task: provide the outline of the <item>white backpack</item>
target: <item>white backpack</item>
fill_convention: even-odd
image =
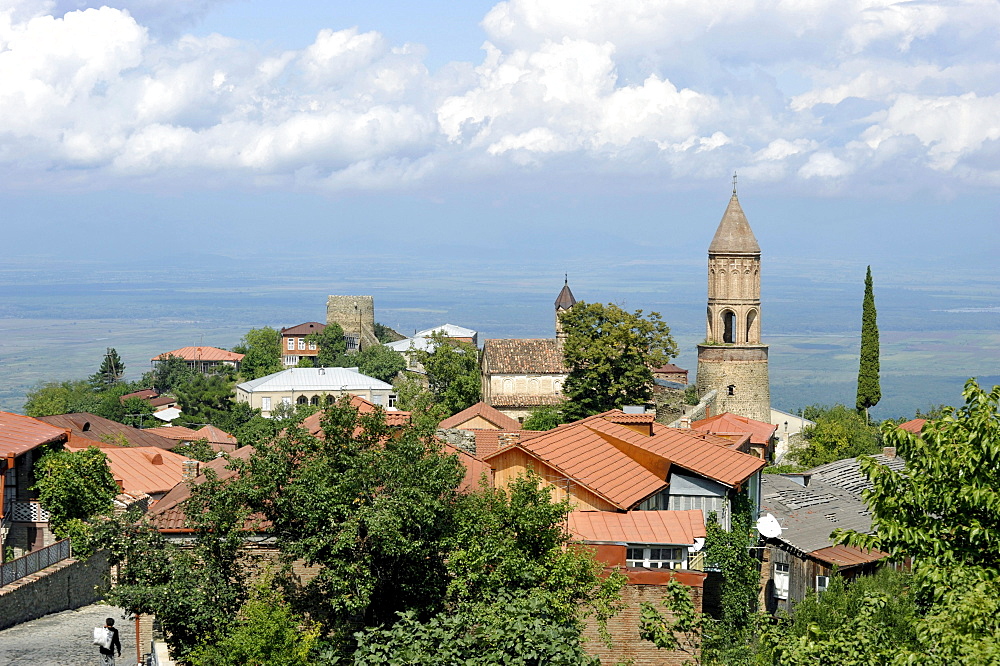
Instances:
[[[93,638],[92,643],[102,647],[105,649],[109,649],[112,642],[112,633],[107,627],[95,627],[93,630]]]

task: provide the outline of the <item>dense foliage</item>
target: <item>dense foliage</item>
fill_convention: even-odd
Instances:
[[[322,332],[310,334],[307,338],[308,342],[317,344],[316,365],[320,367],[349,367],[350,363],[346,357],[347,343],[342,327],[336,323],[331,323],[326,325]]]
[[[81,553],[89,534],[88,521],[94,517],[105,514],[111,511],[118,488],[108,466],[107,457],[96,446],[75,452],[60,450],[46,452],[35,465],[35,489],[38,493],[41,504],[50,514],[50,526],[59,538],[78,537]]]
[[[880,382],[879,378],[880,366],[879,333],[877,323],[877,315],[873,292],[873,283],[870,265],[866,273],[863,303],[860,355],[857,389],[856,407],[858,411],[864,413],[866,422],[868,421],[868,409],[878,403],[881,399]]]
[[[170,392],[190,381],[196,373],[181,356],[168,355],[164,358],[157,361],[151,374],[151,386],[160,393]]]
[[[391,384],[398,374],[406,368],[406,361],[403,355],[390,348],[380,344],[367,347],[352,357],[361,374],[378,379]]]
[[[660,315],[654,312],[645,317],[641,310],[630,313],[613,304],[602,305],[580,302],[560,314],[560,321],[567,337],[563,347],[565,362],[570,371],[563,389],[569,400],[565,409],[570,419],[576,419],[627,405],[644,404],[650,400],[653,381],[651,368],[662,366],[676,355],[676,345]]]
[[[786,459],[806,468],[810,468],[838,460],[876,453],[882,444],[878,429],[868,424],[863,415],[840,404],[830,407],[814,405],[803,409],[803,417],[814,421],[815,425],[804,427],[802,434],[805,445],[791,449]]]
[[[125,369],[125,365],[118,354],[115,348],[108,348],[100,366],[97,372],[91,376],[90,381],[94,388],[98,390],[112,386],[123,380]]]
[[[485,488],[467,495],[456,492],[465,472],[455,456],[446,454],[420,427],[388,428],[382,411],[363,416],[343,400],[323,413],[321,437],[287,426],[280,436],[261,441],[248,461],[234,464],[239,474],[224,483],[210,480],[194,487],[186,511],[193,532],[190,546],[182,549],[166,543],[161,535],[125,520],[106,530],[105,542],[122,568],[121,584],[112,591],[109,601],[138,612],[155,612],[179,656],[194,664],[267,663],[367,664],[440,663],[441,654],[455,655],[455,664],[591,664],[580,648],[580,618],[584,612],[606,617],[612,610],[622,581],[620,575],[605,576],[587,551],[565,548],[568,538],[564,528],[568,504],[552,503],[549,490],[533,477],[520,478],[507,492]],[[298,559],[319,567],[316,577],[305,584],[278,571],[273,581],[255,591],[248,586],[249,565],[240,549],[250,517],[264,519],[285,564]],[[259,658],[269,646],[279,650],[281,657]],[[298,636],[285,629],[294,622]]]
[[[266,376],[283,370],[282,360],[281,337],[278,331],[270,327],[265,327],[260,329],[250,329],[243,337],[233,351],[244,354],[240,367],[240,373],[245,380],[251,380]]]
[[[452,340],[438,332],[431,335],[431,351],[419,350],[415,352],[416,359],[422,364],[427,374],[429,389],[433,397],[434,403],[442,407],[446,416],[454,414],[478,402],[481,398],[481,380],[478,349],[469,343]]]
[[[567,418],[562,408],[557,406],[544,406],[534,409],[529,415],[522,424],[523,430],[545,431],[553,429],[562,424],[567,422]]]

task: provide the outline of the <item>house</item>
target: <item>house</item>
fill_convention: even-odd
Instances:
[[[184,466],[190,459],[160,448],[143,446],[127,447],[106,444],[99,447],[108,460],[108,466],[121,492],[135,497],[147,495],[152,502],[158,500],[183,480]],[[65,448],[69,451],[80,451],[94,445],[92,441],[81,438],[70,439]]]
[[[772,407],[770,411],[770,422],[776,426],[775,435],[777,439],[774,456],[776,463],[780,463],[789,450],[800,443],[802,437],[801,433],[807,427],[814,426],[815,422],[798,415],[776,409]]]
[[[263,416],[268,417],[280,405],[291,407],[295,405],[327,405],[341,395],[354,395],[389,409],[394,408],[396,396],[392,385],[359,373],[357,368],[332,367],[328,368],[292,368],[236,385],[236,401],[248,403],[253,409],[260,409]]]
[[[178,442],[158,435],[153,432],[129,426],[86,412],[39,417],[38,419],[58,428],[69,430],[73,437],[99,442],[108,442],[112,444],[132,446],[150,446],[162,449],[172,449]]]
[[[317,342],[309,339],[310,335],[322,333],[327,325],[317,322],[305,322],[305,323],[290,327],[281,329],[280,333],[283,365],[287,367],[294,367],[304,358],[315,358],[318,354]]]
[[[483,402],[479,402],[459,412],[454,415],[443,420],[437,428],[442,429],[483,430],[502,430],[515,431],[520,430],[520,424],[515,420]]]
[[[37,500],[37,492],[32,489],[35,482],[35,465],[40,457],[51,448],[59,448],[69,440],[70,434],[66,429],[54,426],[33,418],[0,411],[0,562],[4,561],[7,552],[11,549],[16,557],[51,544],[55,539],[49,527],[49,515]]]
[[[749,438],[744,436],[734,440],[688,429],[670,428],[654,422],[652,414],[627,414],[619,410],[612,410],[527,437],[516,432],[507,434],[496,451],[482,457],[493,467],[496,487],[503,487],[528,470],[532,470],[553,487],[553,497],[557,502],[568,497],[579,510],[624,512],[634,510],[701,510],[705,518],[713,511],[723,526],[729,529],[732,497],[739,492],[747,492],[754,506],[759,504],[759,473],[766,462],[749,454]]]
[[[478,331],[450,324],[445,324],[440,326],[415,332],[413,337],[387,343],[386,346],[403,355],[407,363],[407,370],[424,374],[426,371],[418,360],[416,352],[433,352],[433,335],[438,334],[451,341],[467,343],[478,347]]]
[[[162,395],[154,389],[146,389],[122,395],[119,399],[121,404],[124,404],[127,399],[134,398],[140,398],[146,402],[157,412],[164,409],[176,407],[178,403],[175,397],[167,395]]]
[[[660,379],[668,382],[672,382],[684,385],[688,385],[688,371],[670,363],[668,363],[660,367],[651,369],[654,379]]]
[[[482,392],[484,402],[510,417],[522,422],[537,407],[560,405],[565,400],[562,391],[568,372],[564,360],[562,347],[566,337],[558,316],[575,305],[576,300],[568,286],[567,279],[555,302],[555,338],[535,339],[502,339],[485,341],[481,358]]]
[[[691,423],[691,428],[718,435],[742,435],[746,434],[750,436],[750,453],[767,461],[772,461],[776,442],[775,432],[777,426],[727,412],[696,421]]]
[[[567,530],[574,539],[589,545],[606,547],[602,552],[607,553],[609,547],[622,550],[615,559],[622,559],[627,567],[677,569],[703,568],[690,566],[704,545],[706,534],[703,512],[697,510],[677,511],[662,511],[631,511],[623,513],[600,511],[572,511],[568,517]]]
[[[776,536],[763,535],[765,547],[761,571],[762,581],[761,606],[773,614],[790,610],[791,606],[811,593],[824,591],[835,568],[842,575],[848,578],[873,571],[888,554],[882,552],[835,544],[830,535],[837,528],[869,533],[873,526],[866,506],[856,495],[844,489],[804,475],[766,474],[762,480],[761,511],[772,514],[781,530]]]
[[[234,352],[218,348],[206,346],[195,346],[191,347],[185,347],[161,354],[150,359],[154,369],[158,363],[172,356],[184,359],[191,369],[205,374],[216,372],[221,368],[229,367],[238,372],[244,355]]]
[[[181,444],[186,444],[204,439],[216,452],[229,452],[235,450],[239,445],[237,439],[232,435],[212,425],[207,425],[198,429],[194,429],[181,426],[166,426],[146,429],[146,433],[152,433],[173,440]]]

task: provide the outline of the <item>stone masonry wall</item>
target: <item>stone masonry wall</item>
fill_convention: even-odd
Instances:
[[[374,330],[374,311],[373,296],[329,295],[327,305],[327,324],[338,323],[347,335],[357,335],[359,330],[359,318],[361,329],[361,344],[363,348],[379,343]]]
[[[108,563],[106,554],[99,552],[86,561],[70,558],[11,584],[0,589],[0,629],[2,629],[52,613],[81,607],[99,601],[108,584]]]
[[[611,648],[605,645],[600,636],[597,621],[591,617],[586,620],[583,635],[586,640],[585,646],[587,652],[600,658],[603,666],[613,666],[621,662],[630,663],[634,666],[672,666],[694,661],[698,655],[677,651],[659,650],[653,643],[641,639],[639,635],[642,602],[648,602],[669,616],[661,604],[666,595],[666,587],[661,585],[630,584],[622,590],[623,610],[608,620],[607,628],[612,640]],[[701,588],[691,588],[696,610],[701,610]]]
[[[743,347],[707,346],[699,345],[697,380],[698,394],[703,395],[713,389],[717,391],[715,414],[729,412],[767,423],[770,422],[770,403],[767,346]],[[734,387],[734,395],[728,395],[730,384]]]

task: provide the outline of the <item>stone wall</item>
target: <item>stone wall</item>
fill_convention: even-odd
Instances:
[[[329,295],[327,305],[327,324],[335,323],[340,325],[346,335],[358,336],[360,322],[361,341],[362,349],[379,343],[374,331],[374,311],[373,296]]]
[[[664,424],[669,424],[681,417],[688,406],[685,403],[684,389],[654,385],[653,390],[653,400],[655,407],[655,418],[656,422]]]
[[[770,404],[768,362],[768,349],[767,345],[735,346],[698,345],[698,359],[697,386],[699,395],[704,395],[711,390],[717,390],[716,404],[712,414],[729,412],[767,423],[770,423]]]
[[[107,588],[109,567],[106,554],[99,552],[86,561],[70,558],[0,589],[0,629],[2,629],[52,613],[82,607],[102,599],[102,591]]]
[[[695,663],[700,654],[700,649],[693,654],[681,651],[660,650],[652,643],[639,637],[642,602],[650,603],[669,618],[669,613],[663,609],[662,602],[666,595],[666,588],[664,584],[649,585],[628,583],[622,591],[623,609],[608,621],[607,628],[611,638],[611,647],[607,646],[601,639],[597,622],[592,616],[586,620],[583,635],[586,640],[585,647],[587,652],[600,658],[602,665],[611,666],[624,662],[636,666],[662,666]],[[696,610],[702,610],[702,588],[692,586],[691,591]]]
[[[471,431],[454,428],[449,429],[438,429],[435,435],[454,447],[465,451],[473,455],[476,453],[476,448],[475,433]]]

